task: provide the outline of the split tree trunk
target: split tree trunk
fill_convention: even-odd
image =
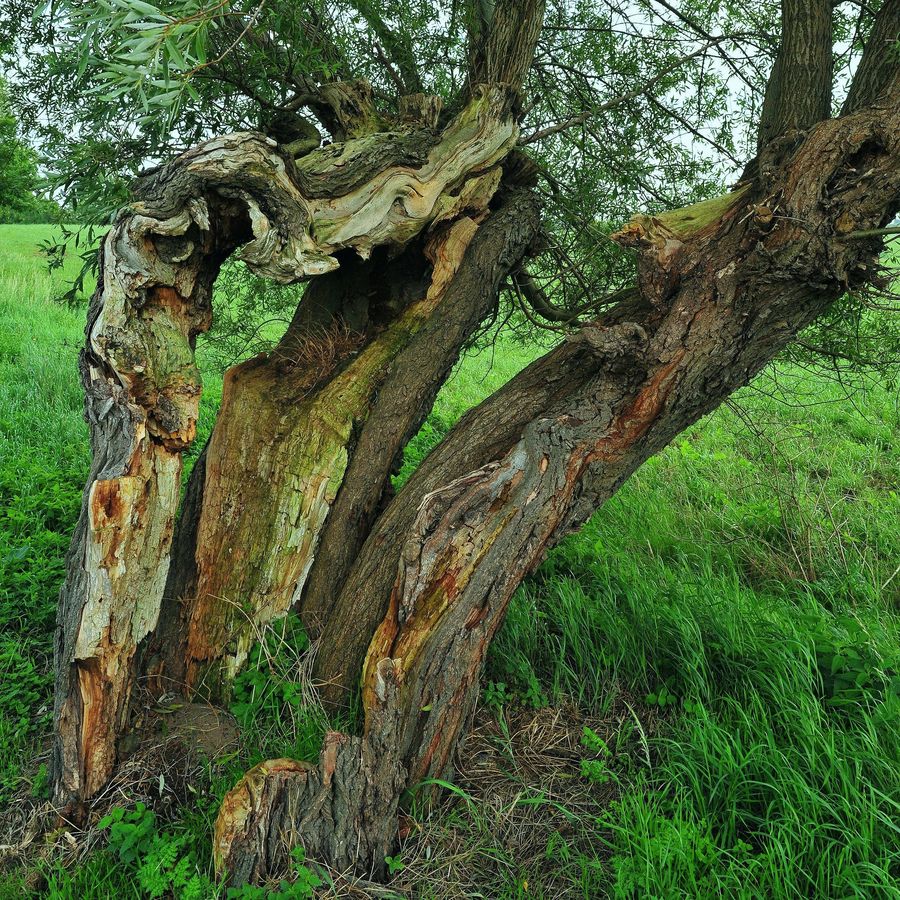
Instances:
[[[464,344],[492,308],[499,281],[537,233],[537,206],[528,194],[508,198],[481,228],[466,215],[421,247],[413,246],[396,265],[364,266],[362,283],[352,284],[378,313],[377,284],[388,286],[406,305],[393,321],[353,332],[340,312],[328,325],[309,328],[294,322],[277,348],[267,357],[253,359],[228,372],[219,419],[206,452],[176,549],[185,542],[184,566],[172,569],[163,610],[162,649],[170,648],[160,672],[165,681],[212,700],[223,701],[262,626],[285,615],[305,594],[304,617],[310,623],[320,621],[370,525],[404,446],[423,421]],[[408,266],[409,254],[417,254],[418,267]]]
[[[495,236],[489,250],[491,275],[471,297],[453,289],[455,276],[500,184],[500,164],[518,137],[508,88],[483,86],[441,133],[407,115],[400,130],[367,135],[311,153],[295,163],[266,138],[248,133],[216,139],[184,155],[154,176],[104,239],[99,286],[92,303],[81,366],[95,455],[60,600],[56,696],[58,797],[78,803],[104,786],[115,764],[115,740],[125,727],[139,646],[155,632],[166,596],[162,630],[145,669],[158,683],[206,689],[215,697],[227,696],[229,681],[240,666],[253,632],[288,609],[302,590],[322,529],[377,391],[411,363],[404,353],[449,304],[456,345],[443,345],[421,386],[422,400],[398,418],[396,434],[385,437],[383,472],[372,471],[373,508],[405,438],[414,431],[463,343],[493,300],[497,283],[521,257],[536,228],[535,204],[521,226]],[[350,294],[362,287],[375,294],[370,322],[358,333],[340,303],[326,324],[316,327],[301,313],[275,354],[241,365],[227,375],[222,415],[191,488],[167,595],[173,533],[179,498],[182,452],[194,438],[201,386],[192,351],[196,335],[209,327],[211,287],[221,261],[240,246],[239,256],[255,271],[286,283],[338,270],[338,253],[396,252],[417,241],[421,258],[396,295],[372,289],[370,278],[343,285]],[[513,215],[523,212],[522,201],[511,205]]]
[[[277,759],[253,769],[226,798],[216,825],[216,861],[235,884],[263,878],[282,868],[297,843],[336,866],[378,871],[394,843],[399,796],[425,778],[445,775],[473,704],[486,650],[520,581],[566,533],[580,526],[644,460],[741,386],[846,288],[869,279],[881,243],[854,235],[886,224],[900,205],[900,78],[873,104],[888,75],[877,66],[849,115],[765,144],[756,180],[731,196],[657,218],[636,218],[616,239],[638,251],[638,285],[625,301],[575,334],[462,419],[395,497],[390,497],[389,476],[466,341],[492,309],[501,282],[526,256],[539,228],[539,203],[503,164],[516,142],[517,91],[537,39],[541,3],[519,22],[513,0],[501,0],[486,45],[494,56],[469,74],[512,84],[478,87],[440,132],[436,100],[409,97],[392,123],[376,112],[365,84],[329,85],[320,99],[341,141],[296,160],[256,133],[218,138],[180,157],[147,183],[107,236],[81,364],[94,457],[61,597],[57,642],[56,795],[74,814],[108,782],[136,679],[223,701],[257,631],[295,605],[320,644],[317,666],[328,702],[341,703],[361,678],[365,722],[361,736],[328,734],[318,767]],[[315,278],[279,348],[228,372],[219,421],[189,484],[177,530],[182,452],[194,438],[200,387],[192,352],[197,334],[209,327],[211,287],[221,262],[234,251],[259,273],[286,282]],[[815,77],[806,89],[810,109],[822,111]],[[809,59],[829,64],[816,43]]]
[[[257,767],[227,796],[216,825],[216,864],[239,882],[262,879],[283,867],[290,847],[299,845],[340,867],[379,871],[395,840],[399,790],[448,773],[455,746],[473,709],[482,662],[515,589],[554,544],[585,521],[648,458],[742,385],[846,289],[867,279],[881,245],[843,236],[888,222],[900,204],[900,104],[887,101],[843,121],[826,121],[814,129],[788,165],[754,188],[667,217],[637,219],[616,236],[621,243],[638,248],[640,292],[539,360],[464,418],[429,456],[374,525],[324,628],[317,664],[328,698],[337,703],[363,670],[364,735],[328,735],[318,767],[277,759]],[[900,100],[900,81],[894,81],[893,97]]]

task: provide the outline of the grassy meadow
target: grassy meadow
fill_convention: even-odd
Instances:
[[[519,591],[489,657],[481,709],[452,783],[444,784],[439,804],[424,809],[412,797],[403,847],[388,863],[393,878],[386,889],[355,885],[298,857],[292,881],[228,895],[233,898],[337,896],[536,898],[900,898],[900,419],[897,385],[860,381],[852,389],[819,373],[773,369],[643,467],[580,533],[565,540]],[[48,274],[37,246],[48,226],[0,226],[0,898],[201,898],[227,896],[212,878],[209,839],[218,801],[247,766],[269,755],[314,758],[327,721],[298,680],[306,638],[291,620],[256,652],[237,688],[234,712],[243,730],[238,750],[194,769],[174,788],[161,782],[119,790],[86,833],[65,826],[40,837],[27,824],[46,796],[55,605],[89,460],[76,365],[85,313],[52,302],[69,271]],[[536,352],[503,338],[494,347],[468,356],[441,393],[435,409],[408,451],[402,479],[463,411],[517,371]],[[221,390],[221,376],[207,370],[200,432],[209,433]]]

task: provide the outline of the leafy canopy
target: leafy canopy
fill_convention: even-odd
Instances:
[[[20,138],[16,119],[11,110],[8,99],[6,85],[0,80],[0,222],[37,221],[46,221],[55,209],[55,205],[39,199],[36,195],[40,182],[38,173],[36,152]]]
[[[450,109],[466,81],[470,53],[489,27],[493,0],[269,0],[43,0],[35,10],[31,0],[10,0],[0,18],[14,102],[45,158],[47,169],[80,222],[104,223],[128,200],[130,183],[142,171],[215,134],[263,127],[285,109],[314,119],[316,91],[328,82],[366,77],[380,107],[394,112],[402,95],[418,91],[439,94]],[[633,279],[632,261],[606,238],[636,211],[653,212],[681,207],[724,192],[755,152],[757,123],[765,86],[780,39],[780,2],[765,0],[548,0],[543,30],[526,84],[521,150],[538,165],[548,243],[531,272],[560,308],[573,316],[601,309],[607,296]],[[834,10],[835,104],[837,110],[881,2],[839,2]],[[859,329],[843,317],[817,344],[827,343],[832,361],[845,354]]]

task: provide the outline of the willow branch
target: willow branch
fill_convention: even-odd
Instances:
[[[758,150],[762,149],[776,138],[793,131],[805,132],[818,122],[830,117],[833,69],[832,28],[832,0],[782,0],[782,32],[780,48],[768,82],[760,118],[758,137]]]
[[[892,75],[900,66],[900,0],[886,0],[876,17],[847,97],[841,111],[841,115],[847,115],[875,101],[886,87]]]
[[[672,63],[665,71],[658,74],[639,87],[631,91],[623,93],[600,104],[585,110],[559,123],[535,131],[519,140],[520,145],[526,145],[556,134],[583,123],[593,117],[641,96],[646,95],[663,80],[669,77],[674,69],[705,53],[713,46],[725,40],[730,39],[730,36],[723,36],[718,38],[714,38],[702,47]]]

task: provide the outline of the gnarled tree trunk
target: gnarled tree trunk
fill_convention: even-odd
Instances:
[[[323,525],[377,391],[405,364],[404,352],[447,302],[472,306],[424,387],[422,401],[392,438],[382,473],[372,473],[379,495],[404,439],[415,429],[463,343],[493,300],[492,281],[481,282],[477,296],[453,295],[454,278],[500,184],[500,163],[517,139],[507,87],[482,87],[441,133],[413,119],[401,131],[377,133],[332,145],[295,162],[264,136],[247,133],[214,140],[180,157],[151,179],[104,240],[99,286],[90,310],[82,369],[95,458],[61,596],[57,660],[57,766],[62,796],[84,800],[105,783],[114,765],[116,736],[124,727],[139,645],[156,631],[165,595],[168,601],[160,631],[168,646],[148,655],[147,671],[167,683],[224,697],[257,627],[289,611],[310,569]],[[226,375],[222,414],[193,482],[174,557],[180,562],[168,578],[183,451],[194,438],[201,385],[192,354],[196,335],[210,326],[211,290],[218,265],[240,245],[239,256],[256,271],[285,283],[317,276],[338,279],[339,300],[324,324],[300,313],[275,352],[237,367]],[[345,277],[336,254],[354,252],[364,259],[416,243],[420,260],[385,292],[372,282],[380,273],[374,258],[361,278],[352,265]],[[519,244],[500,234],[494,245],[495,283],[519,260],[537,225],[533,212],[530,226],[512,228]],[[372,315],[358,324],[348,310],[353,304]]]
[[[578,527],[647,459],[748,380],[801,329],[865,274],[874,248],[839,235],[875,227],[890,217],[883,198],[900,199],[900,114],[886,104],[842,122],[826,121],[812,131],[789,167],[762,191],[746,189],[732,196],[724,211],[697,208],[695,222],[637,219],[617,237],[641,249],[642,294],[581,331],[467,415],[425,461],[380,518],[360,554],[324,631],[318,666],[329,698],[351,688],[362,664],[365,727],[362,739],[329,735],[317,770],[268,763],[248,774],[227,798],[217,824],[216,852],[219,865],[243,878],[261,878],[283,863],[285,850],[300,843],[338,865],[378,866],[395,836],[380,825],[395,820],[397,793],[385,788],[445,775],[474,704],[481,665],[515,588],[561,537]],[[772,218],[768,204],[777,198],[781,218]],[[353,602],[364,591],[381,604]],[[371,842],[360,849],[354,843],[362,833]],[[853,176],[859,166],[869,174],[859,182]]]
[[[539,247],[540,207],[521,164],[505,164],[517,140],[518,92],[540,28],[541,4],[503,1],[473,66],[466,100],[439,131],[437,100],[409,97],[393,121],[375,111],[366,85],[330,85],[319,99],[343,140],[298,159],[250,132],[217,139],[184,154],[151,179],[107,236],[81,363],[95,457],[62,591],[57,647],[56,794],[75,811],[108,782],[138,675],[157,688],[223,701],[260,627],[296,608],[320,645],[316,663],[326,700],[339,705],[360,684],[365,721],[360,735],[328,734],[318,766],[274,759],[252,769],[226,797],[216,825],[215,861],[238,884],[278,872],[297,843],[341,869],[379,870],[396,839],[396,815],[403,790],[447,773],[474,703],[482,662],[517,586],[557,541],[582,524],[649,457],[743,384],[847,288],[869,280],[881,239],[859,235],[884,226],[900,207],[900,78],[895,67],[862,66],[866,81],[841,119],[827,119],[821,95],[832,65],[820,19],[785,23],[786,46],[815,69],[801,83],[803,121],[789,119],[782,95],[774,96],[754,179],[723,198],[654,218],[637,217],[614,237],[637,252],[637,285],[600,317],[582,327],[460,420],[394,497],[389,475],[469,337],[492,311],[503,279]],[[210,324],[210,290],[221,261],[235,251],[256,271],[282,281],[313,280],[278,348],[230,370],[215,430],[190,480],[177,529],[181,455],[194,436],[201,382],[193,362],[193,339]]]

